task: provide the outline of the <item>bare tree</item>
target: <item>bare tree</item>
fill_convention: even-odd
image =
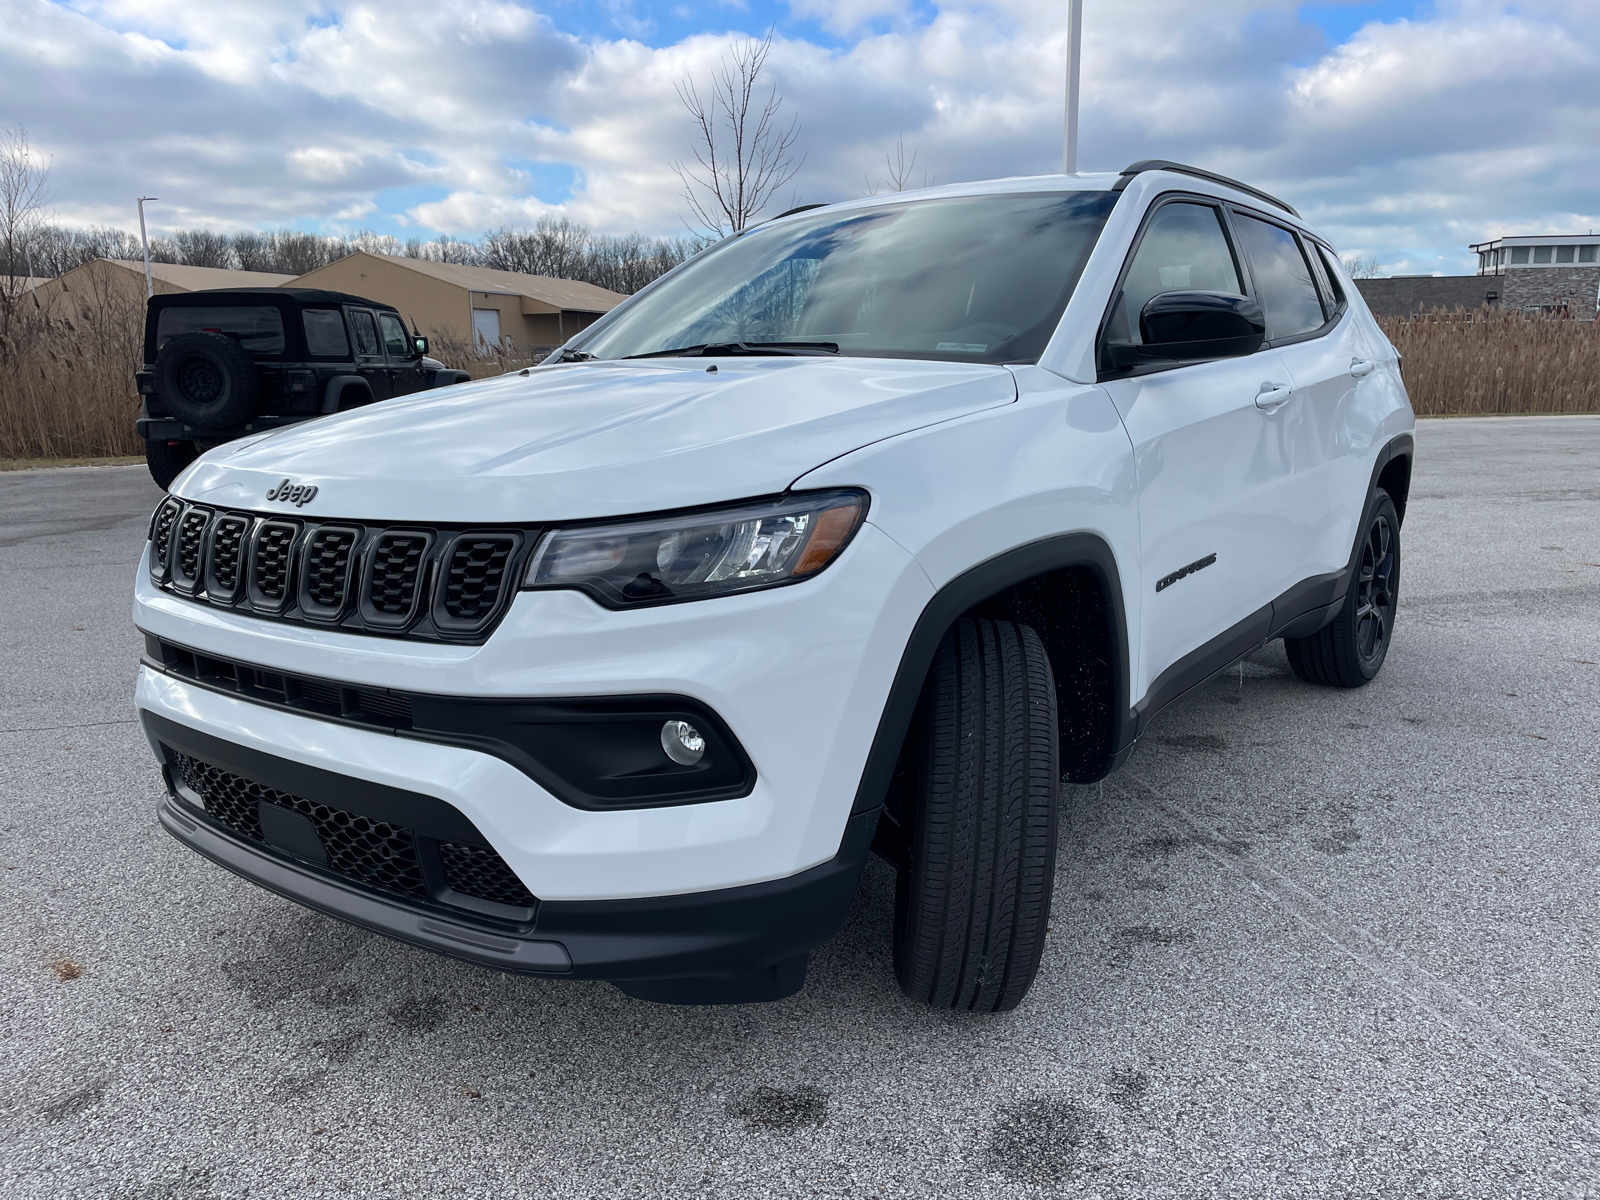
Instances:
[[[173,236],[181,262],[193,266],[230,269],[236,261],[230,239],[227,235],[203,230],[177,230]]]
[[[1353,279],[1368,279],[1381,277],[1383,267],[1376,257],[1363,257],[1352,254],[1341,255],[1341,261],[1347,271]]]
[[[792,154],[800,130],[795,118],[782,128],[779,116],[782,100],[773,84],[762,98],[759,94],[760,76],[771,50],[772,30],[761,40],[749,38],[729,49],[703,93],[690,76],[677,85],[678,96],[697,126],[694,165],[676,162],[671,165],[683,184],[683,195],[693,219],[713,238],[743,231],[777,191],[795,175],[801,165]]]
[[[866,195],[877,195],[879,191],[885,189],[890,192],[902,192],[910,186],[911,174],[915,167],[918,152],[914,149],[909,161],[905,158],[903,136],[898,134],[894,154],[885,153],[885,160],[888,173],[887,185],[882,181],[867,180]],[[929,186],[929,178],[924,171],[921,187]]]
[[[33,154],[25,128],[7,127],[0,135],[0,251],[4,264],[0,282],[0,337],[9,337],[31,274],[31,253],[43,230],[49,202],[48,184],[49,164],[39,162]]]

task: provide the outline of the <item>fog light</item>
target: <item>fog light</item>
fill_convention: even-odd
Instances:
[[[702,759],[705,751],[705,741],[697,729],[687,722],[680,720],[668,720],[663,725],[660,737],[663,750],[673,762],[687,766],[694,765]]]

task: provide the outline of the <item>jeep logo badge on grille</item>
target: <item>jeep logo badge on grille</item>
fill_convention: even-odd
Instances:
[[[308,503],[316,496],[318,489],[315,485],[306,485],[292,484],[290,479],[286,478],[277,485],[266,492],[265,497],[268,501],[282,500],[298,507]]]

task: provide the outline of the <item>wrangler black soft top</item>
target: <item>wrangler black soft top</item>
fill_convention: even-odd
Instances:
[[[258,305],[264,303],[311,305],[326,304],[353,304],[368,308],[398,311],[394,306],[346,293],[319,289],[276,287],[238,287],[169,294],[153,297],[149,304],[154,308],[196,306],[212,306],[231,303]]]

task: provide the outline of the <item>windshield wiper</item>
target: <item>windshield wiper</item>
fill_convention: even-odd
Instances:
[[[562,350],[545,361],[557,364],[568,362],[575,362],[596,361],[596,356],[590,353],[577,350]]]
[[[707,343],[660,351],[623,356],[630,359],[677,356],[733,356],[746,355],[769,356],[818,355],[837,355],[839,351],[838,343],[821,341],[751,342],[736,341],[732,342]]]

